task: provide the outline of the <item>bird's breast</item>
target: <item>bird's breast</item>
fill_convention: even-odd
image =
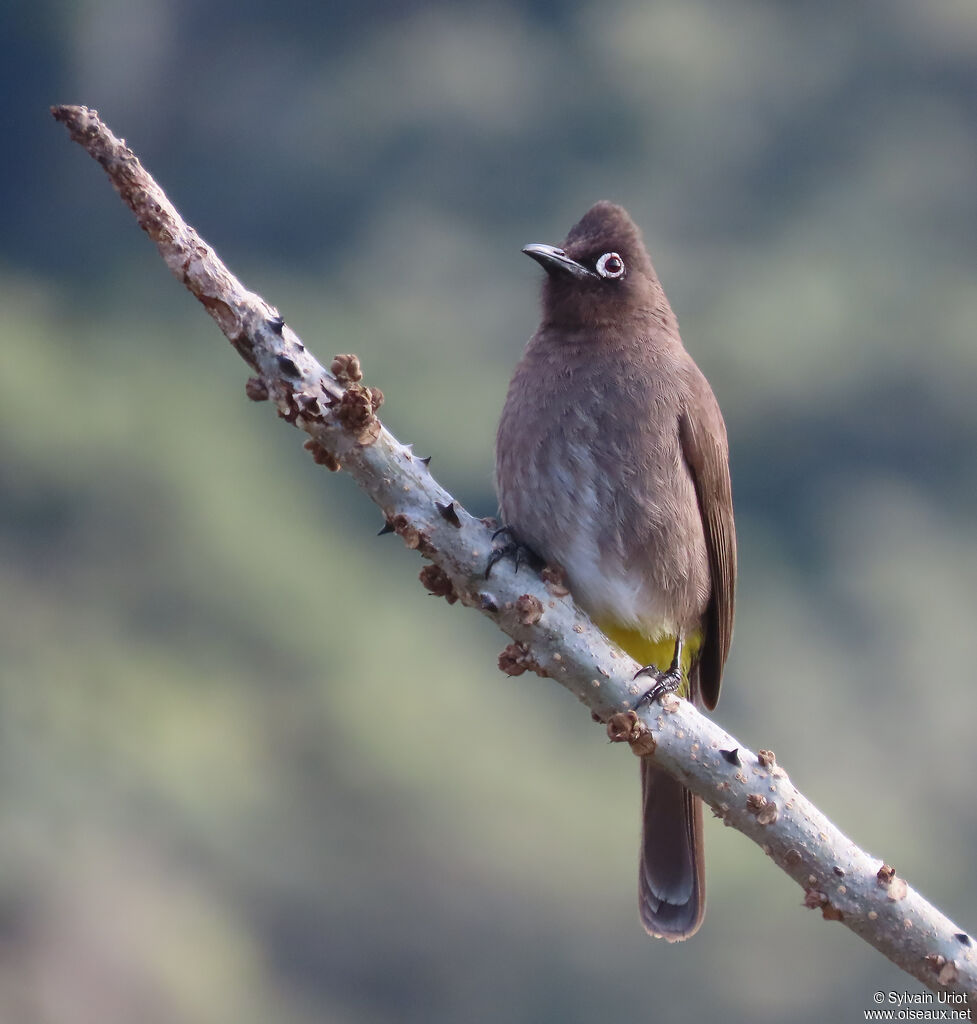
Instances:
[[[651,379],[622,375],[618,378],[583,373],[576,381],[564,368],[561,379],[536,376],[533,388],[514,378],[500,425],[497,449],[497,483],[503,520],[521,540],[549,563],[562,568],[575,599],[595,618],[610,619],[652,633],[672,634],[698,625],[709,598],[709,573],[703,531],[693,484],[679,447],[677,399]]]

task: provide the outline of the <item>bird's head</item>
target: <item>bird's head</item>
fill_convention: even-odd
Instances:
[[[664,321],[671,319],[671,313],[645,247],[640,231],[623,208],[608,201],[600,201],[590,208],[559,247],[536,243],[525,246],[522,251],[538,262],[547,272],[543,290],[543,320],[566,325],[590,325],[627,319],[634,314],[651,314]]]

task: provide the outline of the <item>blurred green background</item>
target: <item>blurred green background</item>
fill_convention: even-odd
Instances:
[[[248,285],[268,297],[321,358],[354,350],[386,397],[384,422],[433,461],[434,474],[475,514],[493,514],[493,436],[509,373],[536,321],[539,270],[518,252],[527,241],[556,241],[596,198],[622,201],[640,223],[691,350],[713,384],[729,424],[741,561],[737,630],[718,719],[749,745],[773,747],[795,782],[858,842],[885,858],[964,928],[977,929],[974,707],[977,450],[977,8],[967,0],[788,3],[754,0],[454,3],[140,0],[8,3],[0,16],[0,70],[7,140],[0,261],[0,652],[0,1019],[18,1024],[361,1022],[821,1021],[855,1019],[877,990],[917,987],[846,930],[800,908],[801,892],[740,835],[708,823],[709,916],[693,942],[671,947],[642,935],[635,906],[638,809],[637,764],[553,683],[499,675],[494,660],[505,641],[485,620],[424,596],[416,556],[376,533],[382,519],[348,479],[315,469],[296,434],[243,396],[247,370],[193,300],[173,281],[96,166],[48,116],[51,102],[89,103],[128,141],[186,216]]]

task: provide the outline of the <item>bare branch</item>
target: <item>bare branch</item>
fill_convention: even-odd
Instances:
[[[59,106],[51,112],[103,168],[172,271],[202,303],[256,375],[248,381],[247,395],[255,400],[271,399],[280,416],[309,435],[306,445],[317,463],[347,470],[383,512],[390,530],[431,562],[420,575],[427,590],[476,609],[492,619],[514,641],[500,655],[500,668],[512,675],[531,670],[554,679],[577,696],[606,727],[611,740],[630,742],[636,754],[654,754],[657,762],[710,804],[719,817],[754,840],[804,891],[804,906],[820,909],[825,919],[840,921],[931,990],[977,994],[977,948],[970,937],[897,876],[892,868],[857,847],[794,787],[769,751],[752,752],[685,701],[671,697],[636,714],[631,708],[643,688],[633,680],[637,664],[608,641],[573,603],[557,579],[544,580],[504,559],[484,578],[493,543],[492,527],[468,514],[432,477],[426,463],[393,437],[375,416],[383,395],[362,383],[358,359],[338,355],[328,371],[319,364],[271,305],[245,289],[179,214],[133,154],[87,107]]]

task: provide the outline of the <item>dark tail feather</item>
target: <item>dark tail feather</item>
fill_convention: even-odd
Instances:
[[[641,758],[643,820],[639,872],[639,911],[642,924],[650,935],[672,941],[685,940],[696,932],[704,918],[705,900],[702,803],[672,777],[658,769],[650,758]]]

